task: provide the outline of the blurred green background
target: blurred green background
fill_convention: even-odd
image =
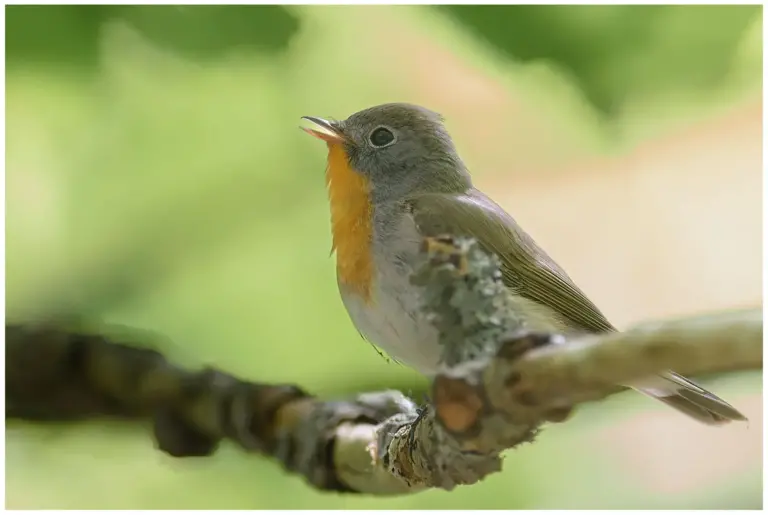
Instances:
[[[352,328],[336,291],[324,183],[324,147],[296,129],[301,115],[344,117],[369,105],[391,101],[416,101],[429,95],[429,85],[416,92],[414,69],[428,77],[430,54],[461,61],[466,77],[485,77],[549,118],[576,144],[538,151],[548,163],[565,163],[575,155],[610,155],[675,122],[723,109],[761,87],[762,9],[758,6],[551,6],[441,7],[117,6],[6,6],[6,315],[14,321],[56,315],[119,323],[158,331],[176,343],[161,349],[184,364],[212,364],[241,376],[267,382],[293,382],[326,397],[394,387],[419,393],[426,384],[415,372],[383,360]],[[8,508],[253,508],[759,508],[762,500],[760,458],[726,480],[681,492],[656,491],[624,474],[626,465],[593,437],[631,415],[657,408],[638,396],[623,396],[582,410],[570,423],[544,431],[539,443],[507,453],[504,472],[470,488],[387,499],[318,494],[267,460],[225,446],[210,459],[174,461],[153,450],[148,429],[103,422],[46,427],[12,422],[6,432],[6,492]],[[760,377],[748,374],[711,380],[723,395],[760,391]],[[450,92],[455,85],[447,79],[438,88]]]

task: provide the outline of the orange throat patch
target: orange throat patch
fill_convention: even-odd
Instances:
[[[328,165],[326,172],[326,183],[329,197],[333,246],[332,250],[336,252],[337,272],[339,282],[362,297],[366,301],[370,300],[373,277],[373,265],[371,252],[372,228],[372,208],[370,200],[368,179],[351,169],[343,145],[336,143],[329,143]]]

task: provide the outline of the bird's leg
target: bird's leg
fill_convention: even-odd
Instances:
[[[416,447],[417,443],[416,438],[416,428],[429,411],[429,404],[430,400],[428,396],[424,395],[425,402],[417,409],[417,416],[411,423],[408,435],[408,442],[409,454],[412,458],[412,454]]]

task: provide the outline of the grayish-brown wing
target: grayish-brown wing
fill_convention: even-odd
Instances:
[[[488,251],[496,253],[502,261],[502,270],[504,283],[519,295],[549,308],[564,319],[569,327],[590,332],[614,331],[615,329],[598,309],[578,288],[568,276],[517,224],[512,217],[477,189],[460,195],[438,194],[420,195],[408,200],[410,211],[422,234],[433,236],[445,233],[475,237]],[[729,404],[715,395],[676,373],[670,371],[658,375],[634,388],[705,424],[718,425],[734,420],[747,420],[744,416]]]
[[[523,231],[512,217],[479,190],[473,189],[464,194],[423,194],[407,199],[408,207],[422,234],[432,236],[447,233],[459,236],[470,236],[476,238],[485,249],[498,255],[502,262],[502,270],[504,283],[519,295],[549,307],[562,316],[574,329],[595,332],[611,331],[615,329],[598,309],[573,282],[567,274]]]

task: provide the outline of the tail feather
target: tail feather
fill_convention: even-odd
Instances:
[[[642,393],[659,400],[698,421],[710,425],[720,425],[735,421],[747,421],[746,417],[725,401],[679,374],[671,371],[657,376],[652,380],[634,388]]]

